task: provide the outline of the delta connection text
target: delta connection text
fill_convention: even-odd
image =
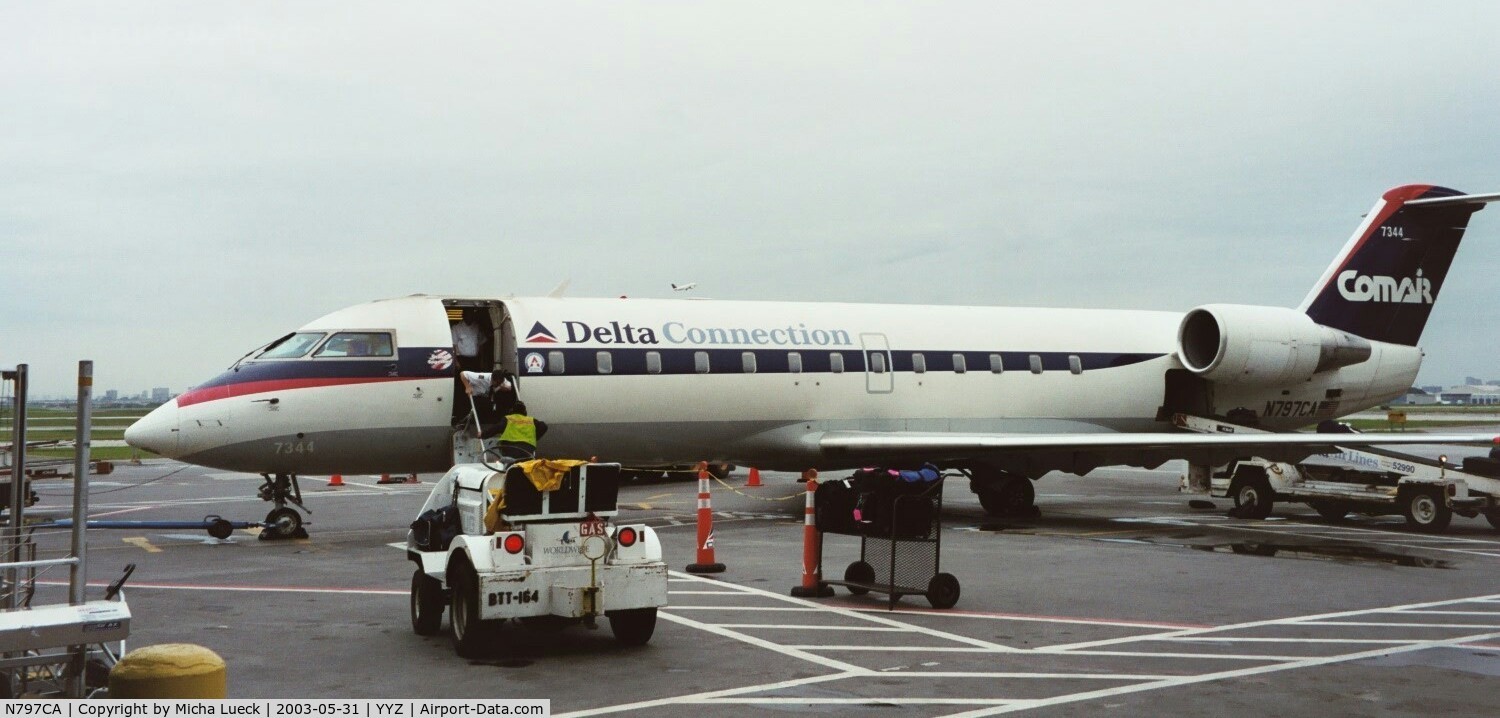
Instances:
[[[773,328],[717,327],[690,326],[676,321],[663,323],[659,328],[635,326],[614,321],[603,324],[593,325],[580,321],[568,320],[563,322],[565,341],[571,344],[590,342],[603,344],[654,345],[669,344],[718,345],[809,346],[853,346],[850,333],[843,329],[808,328],[805,324]]]
[[[172,718],[178,716],[252,716],[265,717],[314,716],[344,716],[366,718],[455,718],[477,716],[550,716],[552,707],[549,699],[496,699],[386,700],[364,699],[338,700],[282,699],[260,700],[235,699],[177,699],[173,700],[132,700],[110,701],[68,700],[11,700],[0,705],[0,716],[56,716],[60,718]]]

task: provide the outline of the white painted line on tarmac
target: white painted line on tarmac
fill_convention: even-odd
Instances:
[[[755,606],[722,606],[700,605],[670,605],[670,610],[698,610],[721,611],[755,611],[778,612],[809,612],[820,611],[820,609],[808,607],[777,607]]]
[[[1357,639],[1327,638],[1286,638],[1211,636],[1188,636],[1184,637],[1141,637],[1140,641],[1159,642],[1246,643],[1337,643],[1399,645],[1423,642],[1424,639]],[[1072,654],[1070,649],[1057,652]],[[1037,649],[1050,652],[1052,649]],[[1278,624],[1282,625],[1297,625],[1295,624]]]
[[[1380,612],[1401,611],[1420,608],[1433,608],[1475,601],[1500,601],[1500,594],[1484,596],[1344,611],[1304,616],[1246,622],[1205,629],[1191,629],[1141,636],[1133,636],[1050,646],[1049,650],[1063,651],[1080,648],[1092,648],[1144,640],[1159,640],[1173,638],[1197,636],[1204,634],[1281,625],[1296,625],[1306,622],[1362,616]]]
[[[1029,701],[1008,699],[917,698],[887,697],[852,698],[790,697],[749,697],[739,698],[720,698],[699,699],[682,702],[706,705],[763,705],[767,706],[780,705],[839,705],[862,706],[911,705],[1010,705],[1027,703]]]
[[[674,595],[742,595],[741,591],[705,591],[683,590],[669,590],[668,593]]]
[[[1167,652],[1131,651],[1095,651],[1082,650],[1066,652],[1062,655],[1076,655],[1100,657],[1118,657],[1151,658],[1158,657],[1180,659],[1212,659],[1262,661],[1294,661],[1306,658],[1306,656],[1293,656],[1250,654],[1224,654],[1202,653]]]
[[[857,618],[870,622],[916,632],[926,636],[990,649],[1000,652],[1023,653],[1027,650],[1016,648],[976,638],[901,622],[884,616],[865,613],[838,606],[831,606],[762,589],[746,586],[739,586],[743,592],[762,596],[786,603],[819,608],[836,615]],[[717,583],[709,579],[671,571],[672,575],[707,583]]]
[[[1160,681],[1178,677],[1175,675],[1110,674],[1096,673],[1055,673],[1033,672],[992,672],[932,671],[915,672],[901,671],[887,671],[880,674],[884,676],[896,675],[906,677],[949,678],[1037,679],[1057,680],[1064,679],[1135,681]]]
[[[1303,659],[1307,656],[1259,655],[1232,655],[1205,653],[1160,652],[1138,651],[1069,651],[1064,653],[1037,650],[1038,655],[1058,655],[1102,657],[1193,659],[1215,659],[1261,661],[1293,661]],[[859,645],[797,645],[788,647],[804,650],[831,651],[907,652],[959,653],[997,654],[1002,652],[967,646],[891,646]]]
[[[90,519],[97,519],[112,516],[155,508],[153,504],[152,506],[143,506],[119,509],[91,515]]]
[[[1322,626],[1384,627],[1442,628],[1447,629],[1459,628],[1480,629],[1500,629],[1500,625],[1470,624],[1409,623],[1405,622],[1365,622],[1343,621],[1317,621],[1313,622],[1300,622],[1293,625]]]
[[[1208,625],[1077,617],[1071,617],[974,611],[927,609],[914,608],[890,610],[883,608],[843,604],[838,607],[861,612],[870,612],[886,615],[890,614],[936,616],[955,618],[978,618],[992,620],[1007,620],[1029,622],[1113,626],[1118,627],[1182,629],[1214,628]]]
[[[552,718],[575,718],[619,712],[648,709],[671,705],[695,703],[707,703],[720,698],[727,699],[742,694],[778,690],[843,679],[857,674],[836,673],[819,676],[705,692],[687,695],[641,701],[557,714]],[[865,675],[862,669],[858,675]],[[745,700],[756,700],[750,697]]]
[[[749,629],[815,631],[847,631],[870,632],[920,632],[916,627],[867,626],[840,626],[818,625],[772,624],[712,624],[718,627],[732,629]]]
[[[1159,681],[1033,700],[1021,706],[1005,706],[953,714],[946,718],[977,718],[1009,712],[1020,709],[1052,706],[1208,682],[1360,660],[1434,648],[1450,647],[1500,637],[1500,633],[1489,633],[1442,640],[1420,642],[1403,646],[1380,648],[1349,654],[1312,658],[1297,661],[1190,676],[1172,677]]]
[[[1456,611],[1434,610],[1411,610],[1409,611],[1393,611],[1390,613],[1398,613],[1402,615],[1414,614],[1425,615],[1465,615],[1488,616],[1500,616],[1500,611]]]
[[[796,658],[829,668],[850,675],[873,675],[873,671],[851,664],[804,651],[791,649],[771,641],[740,632],[729,626],[705,623],[672,614],[669,608],[658,612],[658,617],[683,625],[719,635],[762,648],[790,657]]]

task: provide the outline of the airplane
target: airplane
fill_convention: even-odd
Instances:
[[[1034,500],[1032,481],[1053,470],[1081,475],[1104,465],[1158,466],[1176,458],[1204,467],[1251,455],[1292,462],[1340,445],[1500,442],[1496,437],[1464,434],[1322,434],[1293,430],[1386,403],[1412,387],[1423,357],[1419,339],[1471,216],[1500,194],[1472,195],[1433,185],[1406,185],[1385,192],[1298,307],[1204,304],[1187,312],[741,301],[415,295],[360,304],[329,313],[251,352],[228,369],[149,413],[125,431],[128,444],[187,463],[263,475],[261,497],[276,503],[267,521],[284,532],[301,527],[299,474],[444,472],[451,464],[470,408],[456,375],[461,370],[510,371],[531,412],[551,426],[541,445],[547,455],[597,457],[632,467],[712,461],[792,471],[930,462],[965,473],[986,512],[1030,511]],[[1206,434],[1177,431],[1171,422],[1181,415],[1210,417],[1277,431],[1270,434]],[[466,314],[482,320],[481,357],[458,357],[450,330]]]
[[[697,282],[692,282],[679,285],[675,283],[671,283],[671,288],[675,291],[687,291],[697,287]]]

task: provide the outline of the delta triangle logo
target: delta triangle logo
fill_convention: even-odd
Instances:
[[[555,335],[543,325],[539,322],[535,322],[526,340],[527,343],[557,343],[557,339]]]

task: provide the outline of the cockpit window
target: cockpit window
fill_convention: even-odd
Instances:
[[[260,359],[285,359],[298,358],[307,354],[326,334],[319,332],[298,332],[286,336],[272,343],[255,358]]]
[[[313,356],[319,358],[360,357],[394,357],[393,341],[390,334],[382,332],[340,332],[334,334]]]

